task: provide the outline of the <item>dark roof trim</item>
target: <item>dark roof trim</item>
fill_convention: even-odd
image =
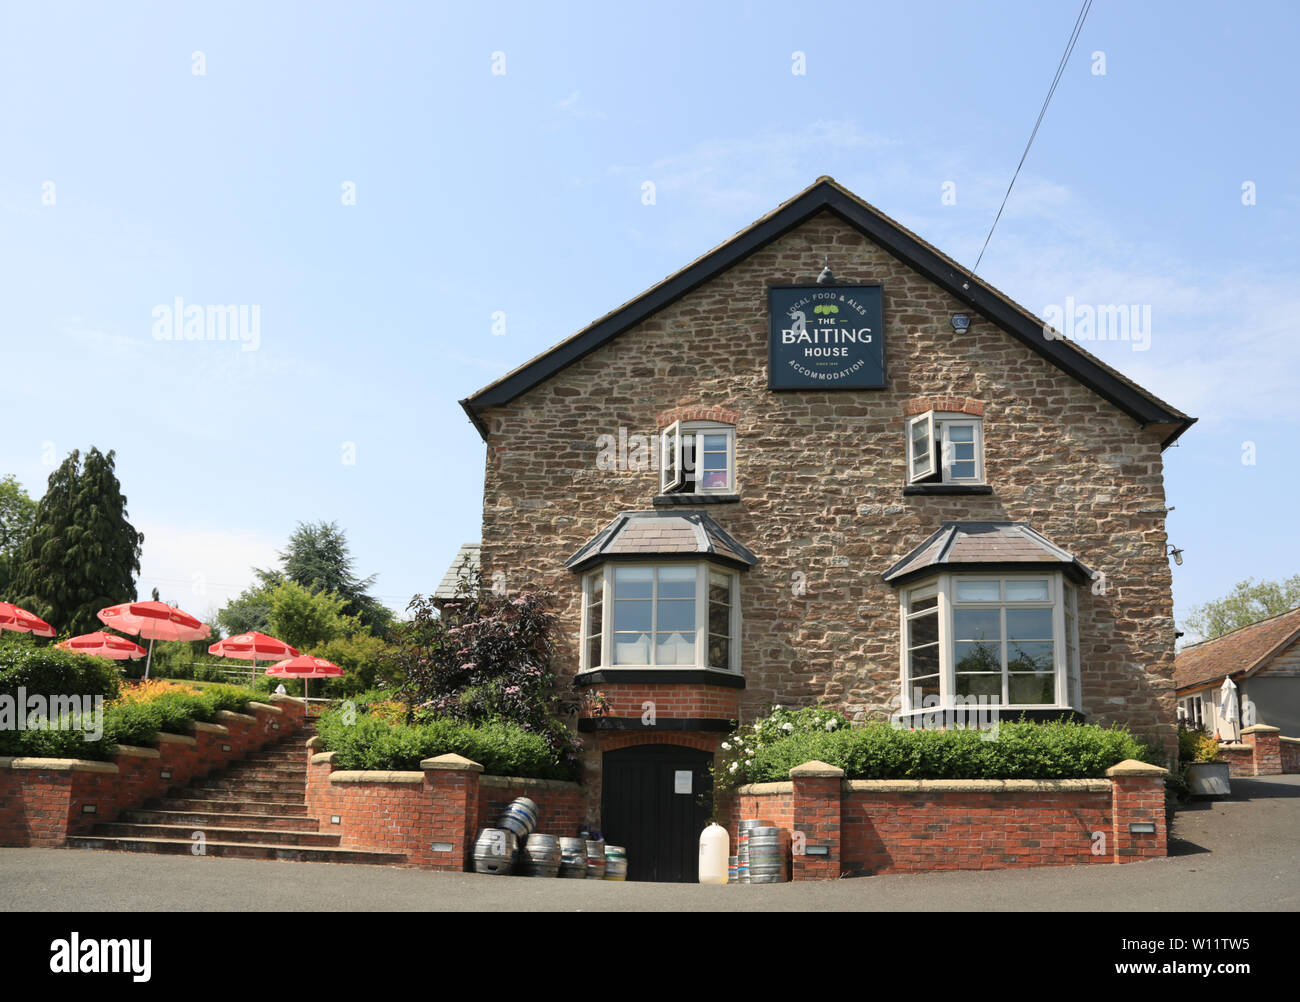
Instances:
[[[504,405],[704,283],[823,210],[832,212],[899,259],[1133,418],[1141,425],[1173,425],[1174,429],[1161,444],[1165,449],[1197,420],[1175,410],[1067,340],[1045,340],[1042,321],[977,278],[973,278],[955,262],[825,176],[809,188],[712,251],[634,299],[460,403],[486,442],[488,432],[481,411]]]

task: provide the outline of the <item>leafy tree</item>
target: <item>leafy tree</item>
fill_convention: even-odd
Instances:
[[[14,475],[10,474],[0,478],[0,597],[5,596],[12,573],[12,565],[18,549],[30,533],[36,515],[37,503],[26,492]]]
[[[545,736],[562,761],[576,761],[576,743],[558,715],[568,709],[556,696],[552,668],[556,622],[548,592],[526,592],[508,596],[482,588],[478,572],[472,572],[460,585],[461,601],[447,606],[439,615],[431,600],[417,594],[408,607],[412,619],[393,628],[381,671],[399,681],[396,694],[408,706],[408,717],[445,717],[480,724],[504,720]]]
[[[88,632],[102,627],[95,614],[103,606],[136,600],[135,581],[144,536],[127,521],[126,500],[114,471],[114,451],[103,454],[93,446],[83,457],[75,449],[50,477],[47,492],[38,504],[33,526],[17,552],[10,591],[17,602],[49,621],[58,630],[72,634]]]
[[[374,574],[361,580],[355,576],[345,532],[334,522],[300,523],[290,537],[286,549],[278,554],[283,565],[281,570],[254,570],[264,585],[274,585],[283,579],[288,579],[313,592],[335,593],[344,599],[344,613],[360,618],[361,624],[382,635],[391,627],[394,618],[392,612],[366,592],[375,582]]]
[[[270,606],[268,625],[273,635],[305,653],[361,628],[354,617],[348,617],[343,613],[344,601],[341,596],[320,591],[314,592],[292,580],[285,580],[273,588],[268,595]]]
[[[1280,582],[1268,581],[1255,582],[1252,577],[1238,583],[1226,597],[1192,608],[1184,623],[1190,630],[1208,641],[1241,628],[1288,611],[1300,605],[1300,573]]]
[[[228,636],[250,632],[272,633],[269,624],[271,609],[270,594],[274,587],[265,583],[244,590],[239,596],[229,601],[217,614],[218,623]]]

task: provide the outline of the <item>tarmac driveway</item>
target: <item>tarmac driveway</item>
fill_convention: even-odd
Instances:
[[[1170,912],[1300,910],[1300,775],[1232,781],[1233,796],[1178,812],[1168,859],[1120,866],[1074,866],[1018,870],[901,875],[779,885],[711,886],[503,878],[369,866],[180,857],[81,850],[0,849],[0,909],[10,911],[348,911],[491,911],[928,910],[1150,910]]]

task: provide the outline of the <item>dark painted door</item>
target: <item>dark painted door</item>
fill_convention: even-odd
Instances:
[[[693,882],[698,880],[698,838],[711,817],[712,782],[709,770],[714,757],[709,753],[677,745],[658,744],[628,747],[603,754],[602,827],[606,843],[625,846],[628,862],[628,881]]]

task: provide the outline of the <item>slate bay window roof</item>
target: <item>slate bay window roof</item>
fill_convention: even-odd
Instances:
[[[624,511],[583,545],[565,564],[570,570],[580,571],[604,560],[679,556],[683,558],[706,556],[728,565],[742,569],[754,566],[759,560],[751,551],[731,537],[717,522],[701,511]]]
[[[944,522],[942,527],[885,572],[882,579],[895,586],[939,570],[1026,570],[1047,569],[1062,570],[1079,584],[1091,581],[1094,571],[1023,522]]]

